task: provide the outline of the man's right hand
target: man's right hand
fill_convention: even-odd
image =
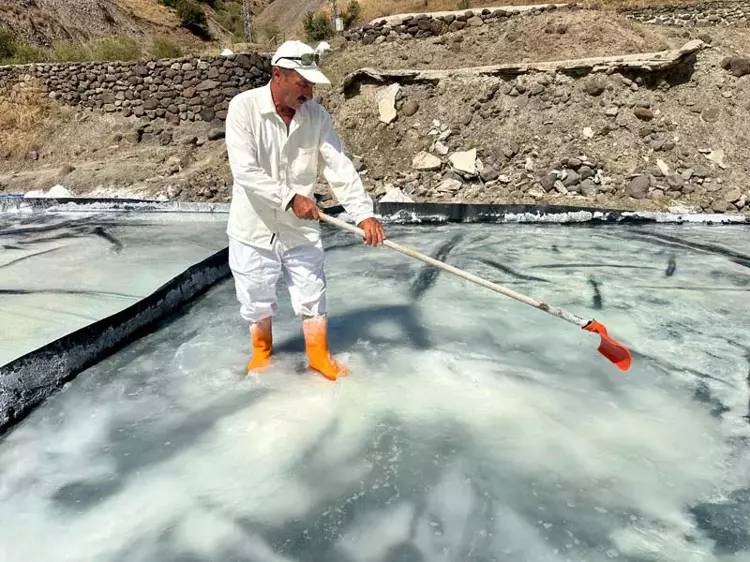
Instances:
[[[298,194],[293,197],[290,207],[295,216],[301,219],[312,220],[319,220],[318,208],[314,200]]]

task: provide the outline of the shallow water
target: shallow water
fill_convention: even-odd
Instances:
[[[89,324],[120,311],[140,300],[186,269],[222,249],[226,244],[226,217],[208,215],[165,213],[111,213],[40,213],[26,214],[0,213],[0,366]]]
[[[748,415],[750,363],[750,228],[488,225],[451,225],[436,228],[390,227],[390,237],[527,294],[605,323],[613,335],[634,349],[634,368],[624,376],[596,353],[596,337],[548,315],[443,274],[438,275],[389,250],[370,250],[341,232],[327,235],[331,326],[333,350],[352,367],[352,375],[334,384],[305,370],[299,323],[291,314],[287,296],[281,291],[282,312],[275,322],[276,361],[262,376],[242,376],[249,346],[230,282],[221,283],[161,328],[80,375],[0,441],[0,560],[141,561],[235,560],[246,561],[669,561],[680,562],[750,560],[750,472]]]

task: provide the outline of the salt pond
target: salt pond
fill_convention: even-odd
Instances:
[[[389,227],[390,237],[532,296],[602,322],[635,353],[633,369],[624,376],[596,353],[597,337],[530,308],[432,270],[386,250],[370,250],[343,233],[327,233],[332,346],[353,373],[335,384],[305,370],[300,328],[282,291],[282,312],[275,322],[276,360],[261,376],[243,376],[249,341],[238,315],[231,281],[221,283],[154,332],[84,372],[0,440],[0,560],[7,561],[369,561],[750,561],[750,467],[748,418],[750,355],[750,227],[666,226],[447,225],[438,227]]]

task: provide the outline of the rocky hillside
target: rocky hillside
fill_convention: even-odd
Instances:
[[[714,211],[748,211],[750,166],[750,29],[742,26],[692,26],[688,28],[644,24],[612,13],[587,10],[558,10],[489,21],[475,20],[464,28],[417,40],[410,30],[412,22],[368,45],[360,41],[338,42],[324,65],[337,86],[319,91],[373,196],[425,201],[546,202],[638,209],[686,208]],[[77,194],[118,195],[224,201],[230,197],[231,177],[221,136],[214,121],[173,124],[93,111],[80,114],[34,92],[18,96],[28,108],[38,104],[34,119],[16,109],[16,126],[2,121],[14,113],[0,108],[0,129],[26,131],[5,137],[12,148],[0,147],[0,191],[19,192],[62,184]],[[648,66],[569,70],[530,65],[535,62],[611,55],[622,62],[628,53],[678,48],[691,40],[701,40],[706,46],[671,70],[658,72]],[[424,69],[426,79],[404,78],[363,79],[344,93],[340,87],[349,73],[364,66],[394,71]],[[515,71],[492,75],[446,72],[436,78],[431,73],[490,64],[514,64]],[[323,184],[319,192],[332,201]]]
[[[129,36],[138,38],[158,36],[167,36],[188,48],[195,47],[198,40],[193,34],[180,26],[180,21],[175,10],[166,6],[158,0],[0,0],[0,27],[11,31],[17,36],[33,45],[48,46],[57,41],[78,41],[82,42],[109,36]],[[209,4],[201,4],[207,15],[209,27],[214,40],[224,41],[232,37],[227,20],[229,13],[238,13],[241,0],[221,0],[215,3],[215,10]],[[259,13],[268,5],[268,0],[253,0],[252,5],[255,13]]]
[[[389,33],[385,41],[368,45],[352,41],[332,64],[332,73],[340,77],[351,71],[356,61],[372,60],[381,52],[378,68],[436,70],[479,65],[567,59],[677,48],[690,39],[705,40],[706,48],[668,72],[650,72],[649,65],[618,71],[613,68],[604,73],[536,71],[493,76],[444,75],[440,80],[384,78],[384,83],[363,84],[354,95],[335,92],[328,96],[349,146],[361,158],[375,194],[424,201],[530,202],[539,201],[575,202],[625,208],[667,208],[674,205],[719,212],[746,209],[750,196],[747,179],[750,175],[750,60],[737,54],[750,53],[750,30],[744,27],[683,29],[636,25],[623,17],[584,10],[560,10],[484,23],[479,19],[462,31],[419,40],[406,31]],[[383,119],[381,99],[395,89],[395,113]]]

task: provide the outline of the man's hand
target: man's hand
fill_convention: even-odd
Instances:
[[[383,243],[385,236],[381,223],[375,218],[371,217],[364,220],[358,224],[359,228],[363,229],[365,234],[365,244],[372,246],[379,246]]]
[[[314,200],[298,194],[293,197],[291,204],[291,209],[297,218],[310,220],[319,220],[318,208]]]

